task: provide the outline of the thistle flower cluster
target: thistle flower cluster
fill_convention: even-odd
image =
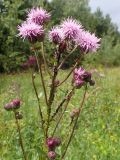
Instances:
[[[80,49],[81,50],[87,52],[85,53],[90,52],[96,52],[97,48],[98,49],[100,45],[99,42],[100,44],[100,39],[99,39],[94,35],[96,34],[92,34],[89,32],[84,30],[82,26],[78,21],[71,18],[67,18],[67,19],[63,21],[60,25],[52,28],[50,32],[49,30],[49,40],[54,43],[57,44],[59,44],[66,41],[66,42],[70,42],[69,41],[73,43],[79,47]]]
[[[91,86],[95,84],[95,83],[91,78],[92,74],[91,73],[86,71],[86,70],[81,67],[79,68],[77,70],[77,68],[74,70],[73,75],[73,84],[77,89],[82,87],[85,83],[89,83]]]
[[[48,149],[48,158],[51,158],[49,159],[54,160],[56,157],[56,152],[55,151],[56,147],[59,147],[61,143],[61,142],[60,138],[53,137],[49,137],[46,142]]]
[[[20,25],[19,24],[18,28],[19,34],[17,35],[23,38],[23,39],[27,39],[31,42],[33,43],[37,41],[43,41],[45,33],[44,35],[44,29],[43,25],[48,21],[50,20],[50,14],[45,10],[41,8],[34,8],[30,10],[27,15],[27,20]]]
[[[39,58],[39,53],[35,53],[38,55],[36,57],[30,56],[28,60],[25,64],[25,67],[28,63],[32,67],[36,62],[37,59],[38,64],[37,64],[39,71],[43,88],[45,103],[48,108],[47,113],[47,120],[44,115],[43,110],[38,105],[40,114],[41,121],[41,125],[46,143],[47,151],[48,149],[47,155],[49,159],[53,160],[57,158],[56,148],[61,145],[61,140],[55,137],[54,136],[64,114],[67,109],[69,102],[74,94],[76,89],[80,89],[82,86],[86,86],[88,83],[91,87],[96,83],[92,78],[92,73],[87,71],[83,67],[78,68],[79,64],[79,58],[76,59],[73,67],[69,74],[60,82],[58,78],[58,73],[61,67],[71,55],[75,50],[76,48],[84,54],[90,52],[96,52],[100,45],[100,39],[95,36],[95,34],[91,34],[90,32],[85,30],[83,26],[75,19],[69,17],[61,22],[61,25],[53,26],[49,32],[48,30],[48,36],[49,40],[53,45],[54,49],[53,54],[54,52],[54,66],[50,66],[53,68],[49,68],[48,61],[45,57],[49,57],[45,55],[43,43],[41,43],[41,50],[46,70],[50,76],[51,81],[49,86],[50,88],[50,92],[47,92],[46,86],[46,82],[44,78],[41,66],[41,62]],[[33,8],[28,12],[26,21],[18,27],[19,33],[18,35],[24,39],[28,39],[29,41],[33,43],[42,41],[43,42],[45,37],[45,25],[50,19],[51,15],[45,10],[41,8]],[[65,96],[62,100],[60,104],[57,104],[54,114],[52,106],[55,102],[55,95],[57,91],[57,87],[60,87],[69,77],[73,72],[72,84],[72,88],[70,91],[68,90]],[[72,138],[71,138],[74,134],[75,127],[77,123],[78,119],[80,115],[80,110],[83,106],[85,98],[87,87],[85,87],[85,91],[82,102],[80,107],[73,110],[70,115],[72,123],[76,116],[76,120],[73,126],[72,133],[71,131],[70,136],[66,145],[65,151],[63,152],[62,159],[65,155],[68,147]],[[55,122],[55,128],[53,129],[53,133],[50,133],[51,124],[59,112],[63,105],[65,105],[64,109],[62,114],[58,120],[58,122]],[[10,110],[18,107],[14,107],[17,105],[15,101],[10,103],[5,106],[5,110]],[[39,98],[34,79],[36,78],[32,74],[32,81],[36,96],[39,104]],[[19,112],[16,112],[16,117],[22,118]],[[51,134],[53,137],[50,137]]]
[[[64,46],[61,44],[65,42],[69,42],[69,41],[73,43],[79,47],[81,51],[85,51],[86,53],[91,52],[96,52],[96,51],[100,46],[100,39],[95,36],[95,34],[91,34],[90,32],[84,30],[82,25],[76,20],[72,18],[67,18],[66,20],[62,21],[61,25],[55,26],[49,31],[48,36],[50,41],[57,45],[60,44],[58,45]],[[28,39],[29,41],[33,43],[37,41],[43,41],[44,39],[45,34],[44,25],[46,23],[50,20],[51,15],[46,10],[36,7],[38,8],[33,8],[28,12],[27,16],[27,20],[20,25],[18,27],[19,34],[17,35],[24,39]],[[62,51],[64,51],[65,48],[64,47]]]

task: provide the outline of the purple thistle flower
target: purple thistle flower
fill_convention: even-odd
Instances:
[[[93,80],[91,80],[91,73],[86,71],[85,72],[85,68],[84,70],[81,66],[80,68],[77,69],[77,68],[74,70],[73,75],[73,84],[74,84],[76,88],[78,88],[82,87],[85,83],[85,82],[89,82],[90,85],[94,84],[93,83],[92,84]]]
[[[46,143],[49,150],[50,152],[51,150],[54,151],[56,146],[54,139],[55,138],[50,137],[48,138]]]
[[[53,151],[49,151],[48,153],[48,157],[50,160],[54,160],[56,157],[56,153]]]
[[[33,8],[28,12],[27,19],[28,21],[33,22],[39,25],[42,25],[48,21],[49,21],[51,16],[50,13],[49,13],[45,10],[41,8],[40,8],[36,7],[38,8]]]
[[[20,108],[20,102],[22,102],[18,99],[15,99],[12,101],[13,105],[13,109],[17,109]]]
[[[96,34],[91,34],[90,32],[84,31],[83,30],[82,34],[79,35],[76,40],[76,44],[80,47],[82,51],[89,52],[96,52],[96,51],[100,46],[100,39],[99,39],[94,35]]]
[[[10,111],[13,109],[13,103],[12,102],[7,104],[4,106],[4,108],[5,110]]]
[[[48,138],[46,143],[49,150],[50,151],[54,151],[56,147],[60,146],[61,142],[60,138],[54,137],[50,137]]]
[[[38,25],[34,23],[27,22],[23,22],[25,23],[21,24],[21,26],[18,26],[19,34],[17,35],[23,38],[23,39],[27,38],[27,39],[31,41],[29,42],[36,42],[38,39],[39,41],[43,40],[44,36],[44,32],[43,27]]]
[[[82,30],[82,26],[81,25],[78,21],[71,18],[67,18],[66,20],[62,22],[61,26],[63,31],[64,31],[65,37],[67,40],[73,40],[73,41],[77,38],[78,34],[81,34]]]
[[[49,31],[49,40],[56,44],[57,44],[61,43],[64,39],[64,35],[63,30],[59,27],[54,27],[50,30],[52,31]]]

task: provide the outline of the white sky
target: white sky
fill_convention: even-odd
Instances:
[[[104,14],[109,14],[112,19],[112,21],[118,25],[120,31],[120,0],[90,0],[90,6],[93,12],[94,12],[97,8],[98,7],[102,10]]]

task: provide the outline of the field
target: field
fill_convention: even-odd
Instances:
[[[88,89],[86,100],[81,116],[79,120],[78,129],[76,130],[74,139],[71,144],[66,156],[65,160],[120,160],[120,75],[119,68],[102,69],[100,68],[94,73],[94,77],[96,81],[96,85]],[[11,75],[0,75],[0,160],[22,160],[22,156],[18,141],[18,135],[16,131],[14,116],[11,112],[4,111],[4,104],[11,100],[11,99],[19,96],[22,102],[21,110],[23,114],[23,118],[20,123],[22,130],[23,140],[24,138],[25,149],[28,156],[28,160],[41,160],[40,157],[42,153],[41,148],[42,133],[39,127],[39,120],[37,103],[32,84],[31,80],[31,76],[30,72],[26,73],[23,73]],[[69,115],[72,108],[78,107],[80,102],[81,96],[81,90],[77,90],[77,91],[68,109],[65,114],[67,118],[63,121],[63,125],[59,127],[57,133],[63,135],[67,133],[67,127],[66,127],[69,122]],[[60,101],[60,98],[64,95],[63,88],[67,90],[70,86],[70,79],[62,87],[59,93],[56,98],[56,101]],[[36,83],[38,87],[39,92],[39,96],[43,99],[43,95],[40,84],[39,76],[36,73]],[[65,73],[61,72],[60,78],[64,78],[64,74],[68,71],[65,71]],[[45,76],[48,86],[49,86],[48,78],[49,77]],[[59,148],[58,153],[62,152],[62,148]],[[41,99],[42,106],[45,107],[43,102]],[[52,106],[55,107],[55,104]]]

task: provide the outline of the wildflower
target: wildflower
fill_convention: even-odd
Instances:
[[[13,103],[13,109],[17,109],[20,108],[20,100],[19,99],[15,99],[10,103]]]
[[[54,160],[56,157],[56,153],[53,151],[49,151],[48,153],[48,157],[50,160]]]
[[[59,27],[54,27],[50,30],[52,31],[49,31],[49,40],[54,43],[57,44],[58,44],[63,41],[64,37],[64,35],[63,30]]]
[[[4,106],[4,108],[5,110],[10,111],[13,109],[13,103],[12,102],[7,104]]]
[[[84,70],[81,66],[80,68],[77,69],[77,68],[74,70],[73,75],[73,82],[76,88],[78,88],[82,87],[85,83],[89,82],[90,85],[93,85],[93,80],[91,80],[91,73],[86,71],[85,72],[85,68]]]
[[[53,150],[51,151],[55,150],[56,145],[54,139],[55,138],[50,137],[46,140],[48,141],[46,142],[49,149],[49,150]]]
[[[44,32],[43,27],[38,25],[34,23],[26,22],[25,22],[20,26],[18,26],[19,34],[17,35],[23,38],[23,39],[27,39],[26,38],[31,42],[36,42],[37,40],[42,41],[44,37]]]
[[[100,39],[99,39],[94,35],[96,34],[91,34],[90,32],[84,31],[83,30],[82,34],[79,35],[76,40],[77,45],[81,48],[82,51],[89,52],[96,52],[96,51],[100,46],[99,42],[100,44]]]
[[[77,38],[78,34],[81,34],[82,30],[82,27],[80,23],[79,25],[79,22],[71,18],[70,18],[66,19],[66,20],[62,22],[61,27],[65,35],[65,39],[70,40],[74,40],[72,41],[76,40],[74,39]]]
[[[48,21],[49,21],[51,16],[50,13],[49,13],[45,10],[41,8],[40,8],[36,7],[38,8],[33,8],[28,12],[27,19],[29,22],[33,22],[39,25],[42,25]]]
[[[54,151],[56,147],[58,147],[61,143],[61,142],[60,138],[53,137],[49,137],[47,140],[47,143],[46,141],[49,151]]]

